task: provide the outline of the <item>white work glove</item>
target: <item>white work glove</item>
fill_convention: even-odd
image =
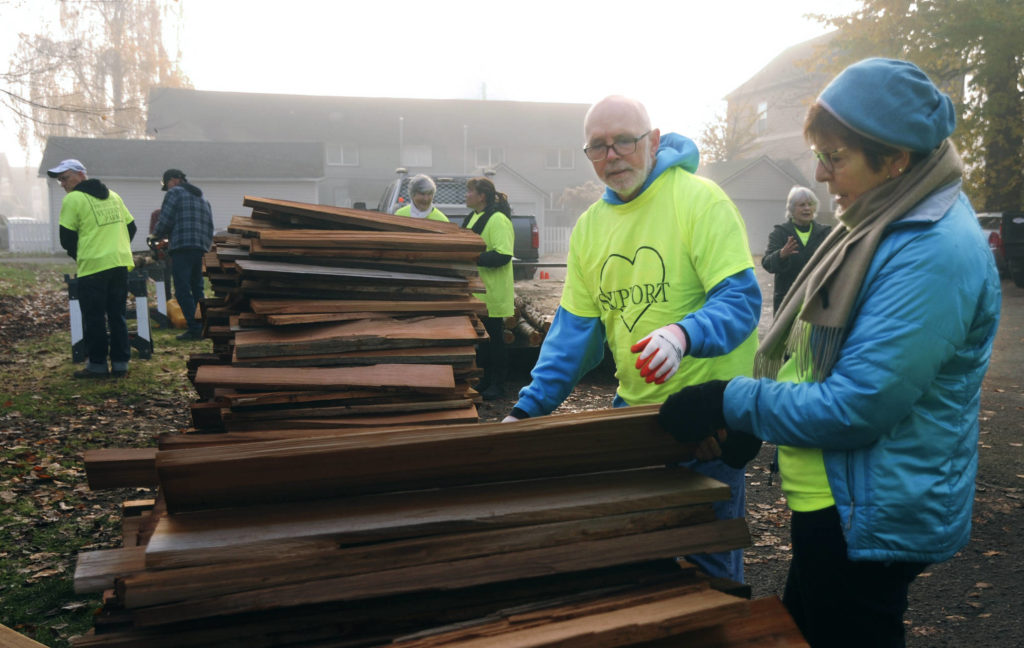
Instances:
[[[671,324],[658,329],[632,346],[631,351],[639,354],[635,366],[648,383],[662,384],[673,376],[678,369],[686,351],[686,338],[681,328],[675,324]]]
[[[514,417],[516,416],[508,415],[502,421],[502,423],[515,422],[519,421],[521,419]]]

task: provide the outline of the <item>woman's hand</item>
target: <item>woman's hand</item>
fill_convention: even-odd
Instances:
[[[798,247],[796,239],[794,237],[790,236],[784,246],[779,250],[780,258],[785,259],[796,254],[798,251]]]

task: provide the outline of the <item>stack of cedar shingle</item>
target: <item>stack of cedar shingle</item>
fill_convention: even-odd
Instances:
[[[396,645],[405,648],[547,646],[805,646],[776,599],[751,602],[675,558],[681,554],[737,548],[750,543],[744,520],[716,521],[711,504],[729,496],[726,485],[681,468],[665,468],[692,456],[693,448],[676,443],[656,423],[657,405],[545,417],[513,423],[307,432],[305,437],[253,442],[249,433],[166,437],[154,460],[159,495],[153,503],[126,505],[125,548],[80,554],[76,578],[77,591],[106,591],[92,633],[72,640],[75,647],[372,646]]]
[[[475,344],[487,336],[478,317],[487,310],[472,294],[485,290],[477,274],[476,259],[485,246],[479,235],[451,224],[351,209],[245,196],[244,205],[252,208],[251,217],[233,217],[227,236],[217,236],[215,248],[205,256],[205,271],[216,296],[203,302],[204,334],[214,342],[214,353],[193,355],[188,372],[203,400],[192,408],[194,428],[203,432],[345,428],[379,425],[460,423],[478,421],[474,401],[478,396],[472,388],[480,372],[475,363]]]

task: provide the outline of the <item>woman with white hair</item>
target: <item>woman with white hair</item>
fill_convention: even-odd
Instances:
[[[792,188],[787,196],[786,222],[776,225],[769,237],[767,248],[761,262],[766,271],[774,275],[773,314],[777,310],[787,292],[802,269],[831,230],[831,226],[821,224],[813,221],[819,205],[818,198],[811,189],[797,185]]]
[[[445,222],[449,222],[448,217],[432,203],[436,192],[436,184],[428,175],[420,174],[410,179],[408,187],[411,203],[396,210],[396,215]]]

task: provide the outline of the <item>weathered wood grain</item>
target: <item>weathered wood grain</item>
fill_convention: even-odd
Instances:
[[[268,442],[207,449],[164,451],[157,452],[157,469],[169,509],[173,512],[263,501],[280,501],[453,485],[661,465],[691,459],[695,447],[678,443],[656,423],[658,404],[542,417],[511,423],[489,423],[438,429],[397,428],[334,439]]]
[[[263,367],[286,366],[315,366],[358,365],[378,363],[417,364],[421,363],[453,365],[453,369],[458,369],[458,365],[474,365],[476,356],[475,348],[471,346],[453,346],[415,347],[408,348],[356,350],[338,353],[325,353],[296,355],[266,356],[247,358],[232,357],[232,364],[239,366],[256,366]]]
[[[287,314],[371,312],[437,315],[447,313],[456,313],[473,312],[486,315],[486,303],[471,297],[465,297],[460,299],[428,301],[399,301],[387,302],[375,300],[317,300],[313,302],[309,300],[279,299],[250,299],[250,307],[254,313],[266,315]]]
[[[254,214],[261,211],[265,214],[298,215],[316,221],[378,231],[449,233],[458,230],[458,225],[423,219],[414,219],[378,212],[276,199],[250,196],[243,196],[243,206],[254,208]]]
[[[458,630],[449,633],[417,640],[397,641],[389,645],[399,648],[612,648],[640,645],[647,642],[668,637],[674,638],[677,646],[690,645],[680,641],[680,636],[692,631],[736,622],[747,616],[749,602],[696,584],[647,589],[580,603],[534,610],[527,614],[512,614],[499,621]]]
[[[310,581],[400,568],[560,545],[585,537],[592,540],[710,522],[715,518],[709,504],[542,524],[412,538],[366,545],[340,546],[310,538],[303,542],[293,541],[286,552],[272,546],[254,544],[240,547],[241,556],[232,556],[232,560],[201,564],[201,556],[210,557],[210,550],[183,552],[179,557],[169,553],[151,558],[159,561],[159,567],[135,574],[118,584],[119,599],[127,606],[134,608]]]
[[[558,573],[568,573],[624,563],[663,558],[694,551],[717,551],[738,548],[750,544],[746,523],[741,518],[687,526],[639,534],[564,544],[560,546],[502,553],[497,555],[390,570],[337,578],[328,578],[302,583],[136,609],[133,618],[138,626],[158,625],[225,614],[270,610],[291,605],[303,605],[344,600],[351,601],[437,589],[450,589]]]
[[[221,386],[237,389],[266,390],[341,390],[347,388],[410,389],[426,393],[454,390],[455,383],[451,368],[447,365],[408,364],[379,364],[359,367],[317,367],[281,368],[241,367],[229,365],[203,365],[198,368],[194,382],[197,389],[210,389]]]
[[[78,553],[74,578],[74,591],[79,594],[97,592],[114,587],[115,579],[146,570],[144,546],[133,546],[125,548],[97,550]]]
[[[155,487],[158,482],[155,466],[156,448],[106,448],[86,450],[84,454],[84,462],[89,489],[96,490],[129,487]]]
[[[334,547],[450,533],[557,522],[709,503],[728,498],[728,486],[695,472],[681,468],[626,471],[383,494],[319,501],[257,506],[179,514],[160,520],[147,548],[147,565],[158,567],[173,564],[194,564],[278,555],[294,555],[290,542],[309,539],[328,540],[328,545]],[[248,547],[256,547],[255,553],[245,554]],[[622,532],[631,532],[625,524]]]
[[[487,247],[478,235],[419,233],[364,232],[345,230],[291,230],[269,229],[259,233],[259,237],[264,249],[275,247],[348,248],[437,251],[472,252],[482,253]]]
[[[458,401],[463,407],[447,407],[435,409],[424,408],[408,413],[369,412],[316,416],[273,419],[243,418],[225,416],[225,428],[231,432],[284,430],[286,434],[279,435],[278,438],[293,438],[297,436],[323,436],[323,434],[313,435],[312,431],[317,429],[330,430],[369,428],[380,428],[399,425],[410,426],[427,426],[442,427],[476,423],[479,419],[478,412],[471,400]],[[295,434],[294,430],[306,429],[303,434]]]
[[[235,335],[235,357],[242,359],[288,355],[304,355],[431,346],[461,346],[475,343],[481,338],[469,317],[461,316],[429,317],[410,320],[365,320],[335,324],[243,331]]]

